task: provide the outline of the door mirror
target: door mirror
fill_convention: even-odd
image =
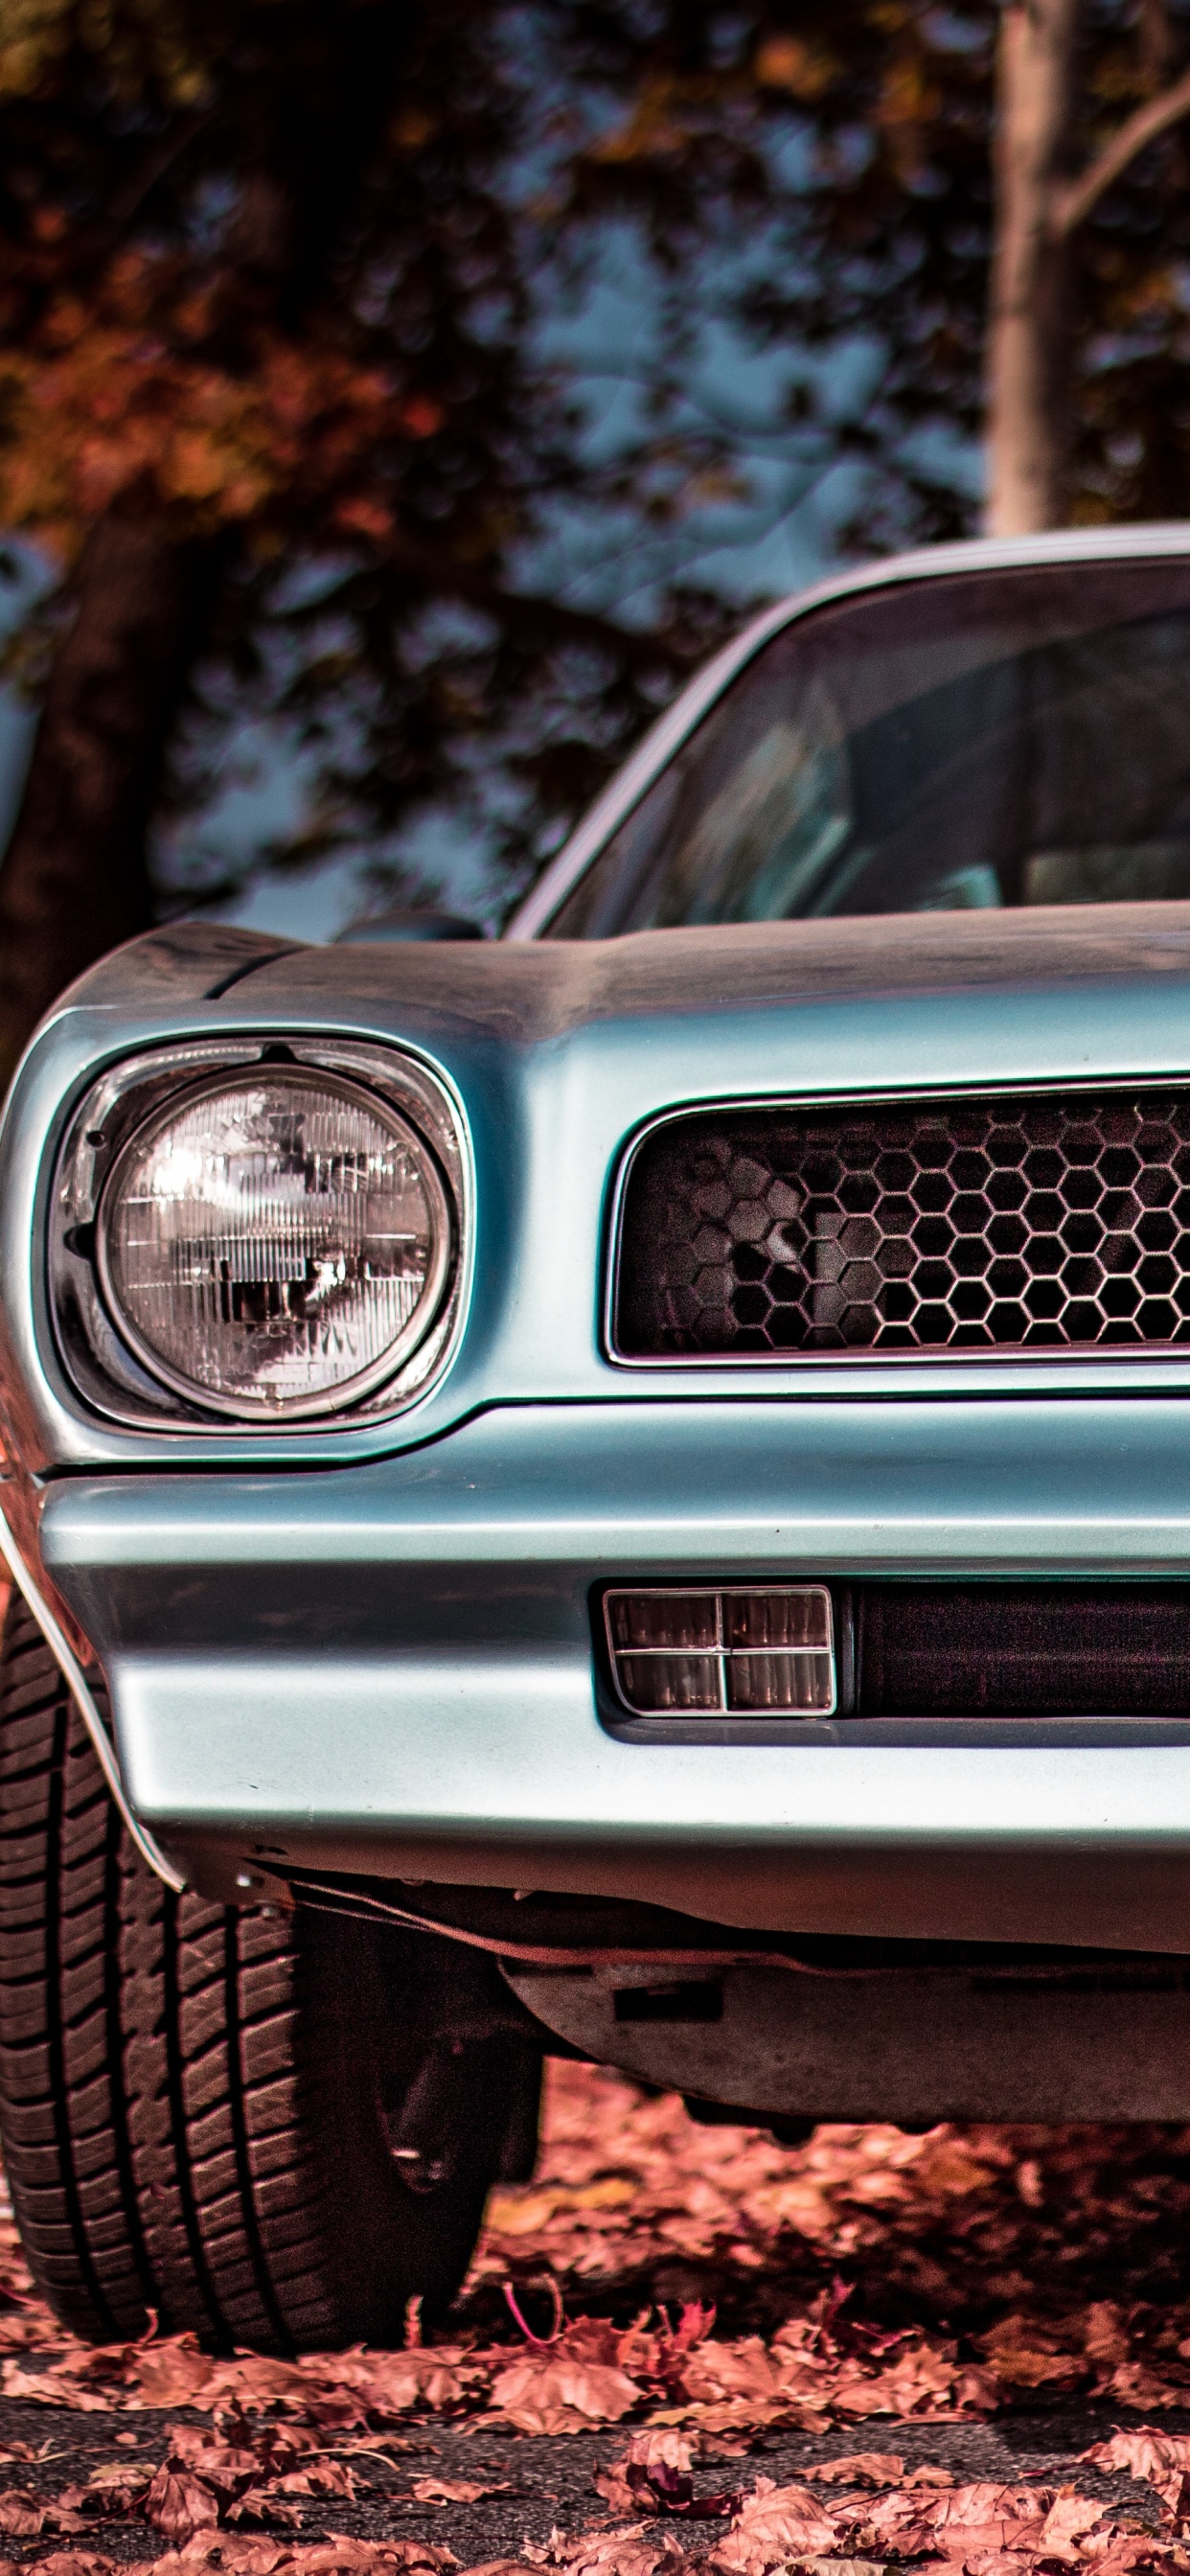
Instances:
[[[399,942],[482,940],[487,935],[479,925],[462,916],[442,910],[395,908],[382,913],[364,917],[337,934],[334,944],[356,944],[375,945]]]

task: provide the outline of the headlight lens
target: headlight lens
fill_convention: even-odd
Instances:
[[[113,1166],[100,1204],[97,1237],[100,1277],[113,1317],[146,1366],[177,1391],[240,1418],[327,1412],[362,1394],[394,1371],[431,1328],[451,1263],[451,1223],[446,1195],[430,1148],[398,1110],[351,1082],[305,1069],[268,1066],[177,1097],[133,1135]]]

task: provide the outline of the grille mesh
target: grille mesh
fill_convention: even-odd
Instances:
[[[841,1351],[1165,1345],[1190,1341],[1190,1091],[1118,1090],[805,1111],[703,1112],[670,1122],[646,1138],[631,1167],[622,1209],[614,1331],[617,1350],[629,1359]]]
[[[866,1716],[1063,1715],[1190,1715],[1190,1587],[1184,1583],[1057,1583],[875,1581],[856,1587],[856,1713]]]

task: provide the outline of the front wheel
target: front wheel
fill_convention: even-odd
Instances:
[[[0,1644],[0,2139],[21,2239],[36,2284],[64,2324],[87,2338],[135,2337],[155,2310],[164,2331],[193,2330],[206,2345],[280,2351],[400,2341],[412,2297],[432,2316],[447,2306],[466,2270],[491,2181],[507,2169],[508,2140],[523,2136],[541,2065],[524,2041],[507,2033],[452,2042],[433,2026],[442,1945],[309,1910],[227,1909],[188,1893],[174,1897],[131,1846],[58,1668],[23,1602],[13,1595]]]

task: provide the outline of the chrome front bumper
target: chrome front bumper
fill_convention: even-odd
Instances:
[[[590,1592],[603,1581],[753,1575],[1190,1573],[1190,1410],[1184,1400],[1071,1399],[997,1402],[635,1403],[494,1409],[424,1449],[340,1471],[65,1478],[48,1487],[40,1523],[44,1572],[93,1643],[108,1679],[124,1781],[138,1816],[193,1868],[234,1858],[245,1871],[314,1867],[402,1878],[642,1898],[728,1925],[782,1930],[1190,1951],[1190,1720],[1100,1720],[900,1728],[840,1719],[782,1743],[632,1742],[610,1725],[594,1667]]]

